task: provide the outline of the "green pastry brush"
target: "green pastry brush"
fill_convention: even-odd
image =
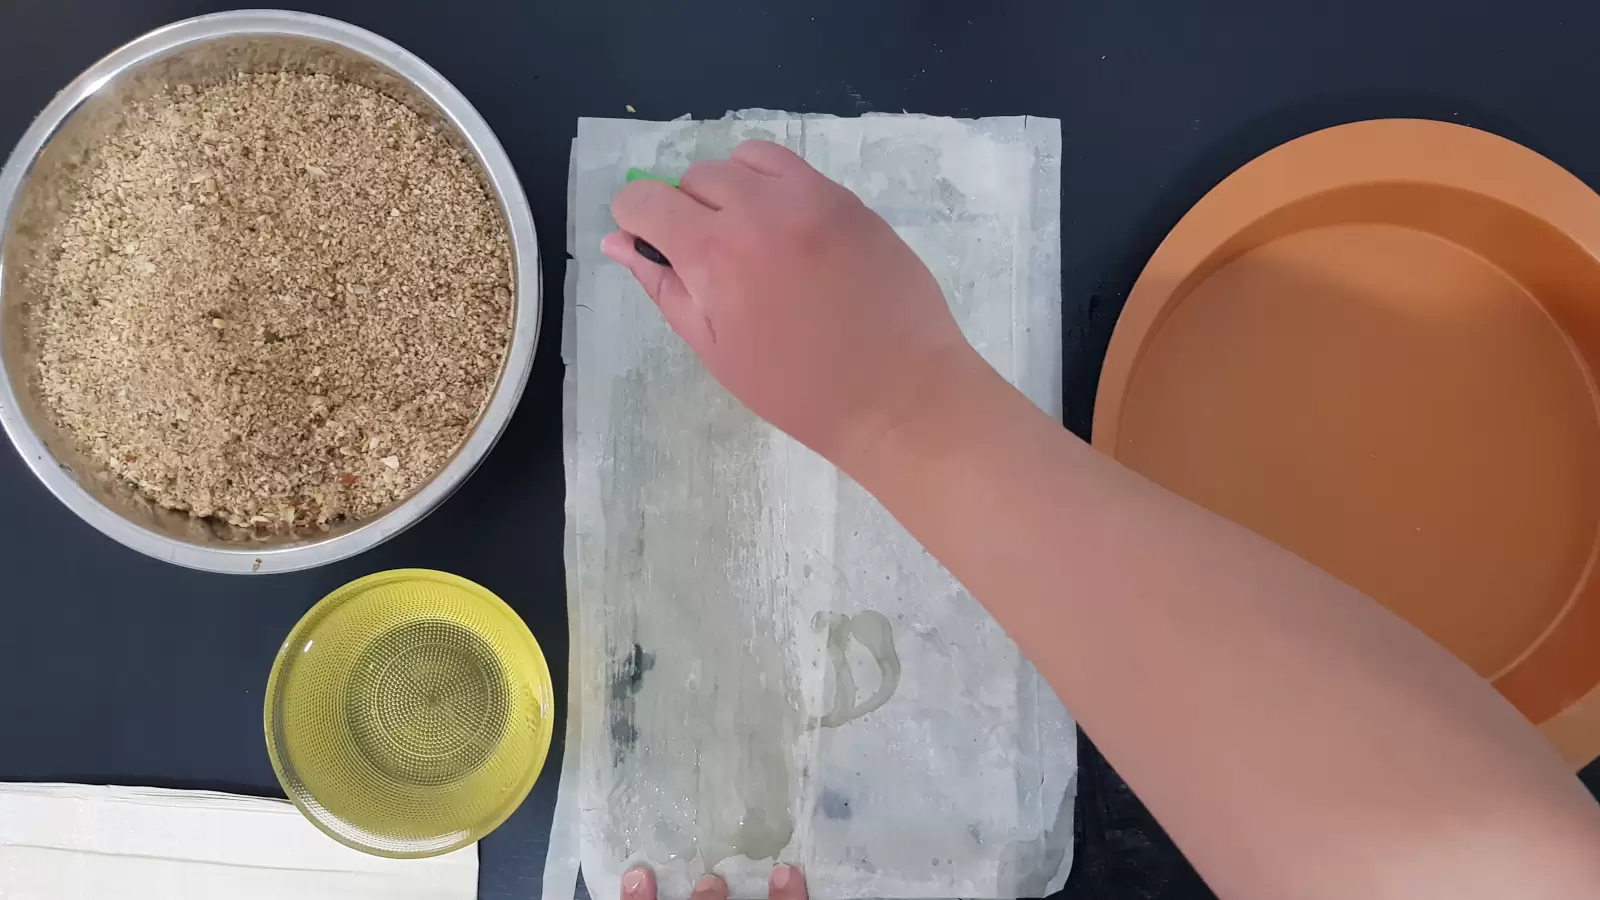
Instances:
[[[642,256],[653,263],[670,268],[672,264],[657,248],[641,238],[636,237],[634,243],[635,249]],[[679,187],[680,182],[678,178],[659,176],[640,168],[634,167],[628,169],[625,179],[625,183],[629,183],[639,180],[651,180],[665,183],[675,188]]]

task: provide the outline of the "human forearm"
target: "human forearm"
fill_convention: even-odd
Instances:
[[[1026,402],[968,347],[930,272],[882,219],[783,147],[748,141],[726,163],[697,163],[684,174],[680,190],[645,180],[627,186],[613,207],[621,232],[608,236],[602,248],[629,268],[712,373],[755,412],[837,462],[875,494],[1005,626],[1219,892],[1231,897],[1600,897],[1600,813],[1527,723],[1459,662],[1368,599],[1296,557],[1188,503],[1091,450]],[[641,256],[634,239],[648,241],[674,262],[670,269]]]
[[[973,356],[941,373],[918,409],[885,435],[877,451],[845,465],[996,615],[1219,892],[1230,896],[1381,897],[1444,893],[1529,896],[1513,845],[1535,834],[1574,888],[1600,885],[1600,869],[1586,862],[1600,842],[1596,808],[1531,727],[1466,667],[1372,601],[1289,553],[1171,494],[1090,449],[1032,406]]]

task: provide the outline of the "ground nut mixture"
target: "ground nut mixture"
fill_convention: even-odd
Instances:
[[[435,474],[464,439],[492,390],[508,346],[512,311],[510,250],[507,235],[470,159],[403,105],[376,92],[326,76],[243,75],[211,89],[181,89],[140,107],[125,126],[84,160],[82,194],[51,237],[52,255],[28,275],[38,299],[32,314],[40,388],[57,421],[89,453],[163,505],[269,534],[370,515]]]

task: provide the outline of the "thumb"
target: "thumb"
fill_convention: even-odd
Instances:
[[[668,324],[699,355],[715,344],[715,334],[707,317],[672,268],[655,263],[645,258],[634,246],[635,235],[620,231],[608,235],[601,241],[601,250],[609,258],[628,269],[661,311]]]

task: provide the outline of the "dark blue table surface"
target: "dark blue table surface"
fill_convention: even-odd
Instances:
[[[432,4],[402,0],[333,0],[288,4],[369,27],[414,51],[449,77],[490,121],[518,169],[540,230],[546,286],[562,285],[567,157],[578,116],[705,117],[749,106],[844,114],[901,110],[957,116],[1028,114],[1060,118],[1064,137],[1063,237],[1067,426],[1086,436],[1097,373],[1114,320],[1145,259],[1186,209],[1232,169],[1277,143],[1330,124],[1382,116],[1424,116],[1483,127],[1529,145],[1600,187],[1600,119],[1589,110],[1589,90],[1600,81],[1600,5],[1566,2],[1352,0],[1342,3],[1155,0],[780,2],[776,0],[490,0]],[[558,302],[549,302],[533,379],[503,441],[473,479],[431,519],[391,543],[345,563],[298,575],[238,579],[188,572],[128,552],[84,526],[43,491],[8,448],[0,460],[0,779],[160,785],[280,796],[261,741],[261,687],[280,640],[315,599],[347,580],[380,569],[414,565],[456,571],[497,591],[525,617],[559,674],[566,668]],[[52,94],[99,56],[153,27],[227,6],[208,0],[8,0],[0,5],[0,146],[10,146]],[[1181,856],[1085,739],[1072,897],[1169,898],[1209,896]],[[520,813],[482,844],[481,894],[486,898],[538,896],[559,754]]]

